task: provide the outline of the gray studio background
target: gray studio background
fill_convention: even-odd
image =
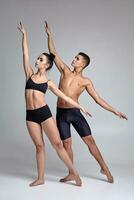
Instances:
[[[133,21],[134,17],[134,1],[130,0],[82,0],[73,0],[69,1],[61,0],[0,0],[0,95],[0,173],[14,175],[18,174],[24,176],[28,175],[33,170],[35,173],[35,149],[26,129],[25,118],[25,107],[24,94],[25,80],[22,63],[21,39],[21,35],[17,29],[20,20],[22,20],[28,33],[30,53],[30,60],[33,67],[37,56],[42,52],[47,51],[47,38],[44,29],[44,20],[47,19],[51,26],[53,33],[56,46],[59,53],[65,62],[69,65],[77,52],[82,51],[88,54],[91,58],[91,63],[85,70],[84,75],[92,80],[96,89],[99,93],[101,97],[127,115],[129,119],[128,121],[122,120],[98,106],[85,91],[80,98],[80,103],[84,106],[91,112],[93,117],[87,119],[91,127],[93,136],[105,159],[108,164],[134,164],[133,149],[134,144],[133,121],[133,106],[134,96],[133,92],[134,56],[134,45],[133,41],[134,31],[134,25]],[[74,130],[72,129],[73,148],[75,161],[77,168],[83,172],[90,169],[90,165],[95,164],[97,169],[96,162],[88,152],[87,148]],[[46,167],[48,171],[50,169],[63,170],[66,169],[54,151],[45,135],[44,136],[46,147]],[[48,90],[46,99],[55,117],[56,102],[57,98]],[[48,78],[51,79],[58,85],[60,73],[55,67],[48,73]]]

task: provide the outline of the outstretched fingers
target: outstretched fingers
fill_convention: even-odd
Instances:
[[[86,112],[86,115],[92,117],[92,115],[88,112]]]
[[[19,26],[16,27],[18,28],[20,32],[24,33],[25,31],[24,26],[20,20]]]
[[[45,19],[45,29],[46,33],[50,35],[51,33],[50,28],[47,21]]]
[[[81,111],[88,116],[92,117],[92,115],[87,111],[85,110],[87,109],[81,108]]]
[[[48,28],[48,23],[45,19],[45,27]]]
[[[124,114],[120,112],[117,112],[116,114],[120,119],[124,119],[128,120],[127,116]]]
[[[120,114],[120,118],[128,120],[127,116],[125,114],[121,113]]]

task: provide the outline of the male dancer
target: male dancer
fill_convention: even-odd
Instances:
[[[97,104],[121,118],[126,119],[128,118],[122,113],[118,111],[101,98],[95,89],[91,80],[86,78],[82,75],[82,71],[87,67],[90,62],[89,56],[82,52],[78,53],[75,57],[71,64],[74,68],[72,72],[69,67],[63,62],[57,53],[55,47],[50,29],[47,22],[45,22],[45,30],[48,36],[48,48],[50,52],[55,55],[54,61],[61,74],[60,79],[59,85],[59,89],[74,100],[78,102],[79,97],[84,90],[86,90],[90,96],[94,99]],[[101,169],[101,173],[107,176],[108,182],[113,183],[114,180],[99,150],[91,133],[91,130],[86,120],[79,110],[79,109],[72,107],[73,106],[60,98],[58,98],[57,105],[57,114],[56,116],[57,124],[63,144],[66,150],[72,161],[73,161],[72,142],[71,138],[70,125],[72,124],[84,142],[87,146],[90,152],[94,157],[99,164]],[[65,178],[60,179],[61,182],[64,182],[72,180],[72,176],[70,172]]]

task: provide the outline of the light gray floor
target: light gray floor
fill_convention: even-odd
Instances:
[[[38,199],[52,200],[56,199],[57,200],[70,200],[74,199],[81,200],[87,199],[98,200],[104,199],[103,200],[133,200],[134,198],[134,166],[130,165],[111,165],[110,167],[115,178],[114,184],[110,184],[106,182],[106,177],[100,174],[96,165],[90,165],[89,171],[84,172],[79,168],[79,172],[80,172],[83,183],[82,187],[75,186],[71,183],[66,184],[58,182],[59,178],[63,176],[67,172],[63,171],[53,170],[46,169],[46,180],[44,185],[38,186],[32,188],[28,186],[30,182],[34,179],[35,172],[29,168],[25,169],[23,164],[21,168],[21,163],[16,163],[12,161],[11,165],[2,166],[1,170],[0,179],[0,200],[6,200],[11,199],[18,200],[16,199],[23,200],[34,200]]]
[[[1,140],[0,151],[0,200],[6,200],[11,199],[18,200],[55,200],[71,200],[75,199],[80,200],[102,200],[100,199],[107,200],[134,200],[134,167],[133,163],[128,162],[125,152],[125,146],[123,151],[120,149],[119,151],[119,144],[114,143],[115,147],[114,148],[118,147],[118,152],[123,152],[124,153],[120,153],[120,159],[116,159],[116,155],[114,149],[111,153],[111,157],[109,159],[109,154],[104,153],[105,159],[115,179],[114,184],[110,184],[106,181],[106,177],[101,174],[100,171],[99,166],[92,156],[88,155],[86,147],[82,144],[78,146],[81,150],[81,157],[78,159],[76,159],[77,151],[77,147],[74,141],[74,150],[75,164],[80,174],[83,183],[82,187],[77,187],[70,183],[66,184],[58,182],[59,179],[64,176],[67,172],[65,167],[58,157],[53,149],[48,142],[47,138],[45,138],[46,150],[46,167],[45,184],[41,186],[30,188],[29,185],[36,177],[36,167],[35,154],[34,152],[35,148],[28,136],[25,141],[19,134],[20,141],[17,142],[11,139],[6,138]],[[103,154],[105,148],[106,148],[105,152],[109,152],[110,147],[104,145],[101,148]],[[126,159],[126,162],[121,162],[124,155]],[[112,160],[116,160],[121,163],[112,162]],[[127,154],[133,158],[132,151],[131,150],[131,155]],[[113,159],[113,154],[115,154],[115,159]],[[133,144],[130,145],[133,147]],[[109,142],[109,146],[111,145]]]

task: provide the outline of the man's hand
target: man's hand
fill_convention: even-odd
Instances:
[[[46,31],[47,35],[51,35],[50,27],[49,26],[47,21],[45,21],[45,33]]]
[[[26,32],[25,28],[24,27],[24,26],[20,20],[20,25],[17,27],[22,34],[25,34]]]
[[[118,111],[116,111],[113,113],[122,119],[124,119],[128,120],[127,116],[124,114]]]

